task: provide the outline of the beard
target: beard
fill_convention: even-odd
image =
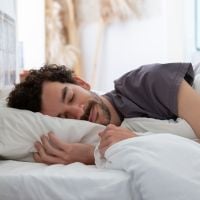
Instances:
[[[93,123],[98,123],[104,125],[108,125],[110,123],[111,119],[111,114],[108,108],[104,103],[102,100],[96,93],[92,92],[91,93],[92,99],[89,101],[84,113],[81,117],[80,119],[83,120],[89,121],[89,118],[91,111],[94,107],[98,107],[99,108],[98,110],[98,114],[99,114],[103,115],[103,119],[102,121],[98,121],[98,119],[95,119],[97,120]]]

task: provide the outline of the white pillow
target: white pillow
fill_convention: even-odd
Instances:
[[[6,107],[6,99],[9,94],[13,88],[13,86],[6,86],[8,87],[1,88],[0,91],[0,107]]]
[[[7,88],[0,91],[0,155],[8,159],[12,159],[28,161],[32,161],[32,154],[35,150],[33,145],[35,141],[40,140],[40,136],[47,133],[51,131],[67,142],[71,143],[76,142],[95,144],[97,143],[99,138],[97,134],[105,128],[103,125],[92,123],[85,121],[69,119],[64,119],[43,115],[40,113],[34,113],[30,111],[7,108],[5,105],[5,100],[8,94],[12,88]],[[183,126],[181,121],[172,125],[169,121],[165,122],[161,120],[139,118],[133,119],[125,119],[125,121],[122,125],[138,132],[143,132],[150,131],[162,133],[163,132],[171,132],[175,134],[180,135],[194,139],[195,135],[193,132],[193,135],[191,129],[188,125],[188,127],[185,135],[182,129],[179,129],[184,127],[184,131],[186,126]],[[194,84],[194,88],[198,91],[200,91],[200,76],[197,74]],[[165,126],[162,124],[165,123]]]
[[[67,119],[63,119],[55,117],[51,117],[40,113],[34,113],[30,111],[4,107],[0,107],[0,156],[1,156],[7,159],[13,159],[27,161],[33,161],[32,157],[32,153],[35,152],[34,143],[35,141],[40,140],[40,136],[49,132],[52,131],[62,139],[67,142],[72,143],[77,142],[93,144],[95,145],[99,140],[98,133],[104,129],[105,127],[102,125],[80,120]]]
[[[188,123],[184,120],[178,117],[176,121],[172,120],[161,120],[150,118],[125,118],[121,126],[125,127],[131,130],[136,130],[134,131],[141,133],[145,133],[141,135],[144,135],[149,134],[145,132],[151,132],[155,134],[160,133],[169,133],[191,139],[196,140],[197,138],[193,130]]]

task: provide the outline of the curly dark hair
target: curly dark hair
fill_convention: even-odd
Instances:
[[[74,72],[70,69],[63,65],[59,66],[55,64],[50,64],[52,65],[45,65],[38,70],[30,70],[28,75],[22,83],[16,84],[14,88],[10,93],[7,99],[7,106],[10,107],[29,110],[35,112],[40,112],[41,110],[41,102],[42,86],[45,81],[58,82],[56,81],[63,83],[74,83],[75,85],[75,79],[74,81],[73,76]]]

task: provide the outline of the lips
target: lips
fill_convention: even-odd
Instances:
[[[94,106],[90,109],[90,113],[89,116],[88,121],[93,122],[95,122],[97,118],[97,110],[96,106]]]

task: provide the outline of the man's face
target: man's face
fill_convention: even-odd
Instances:
[[[69,83],[51,82],[43,82],[41,101],[42,101],[42,108],[41,113],[51,116],[64,118],[84,120],[105,125],[109,124],[111,119],[110,111],[109,110],[100,97],[96,94],[92,92],[86,87],[79,85]]]

